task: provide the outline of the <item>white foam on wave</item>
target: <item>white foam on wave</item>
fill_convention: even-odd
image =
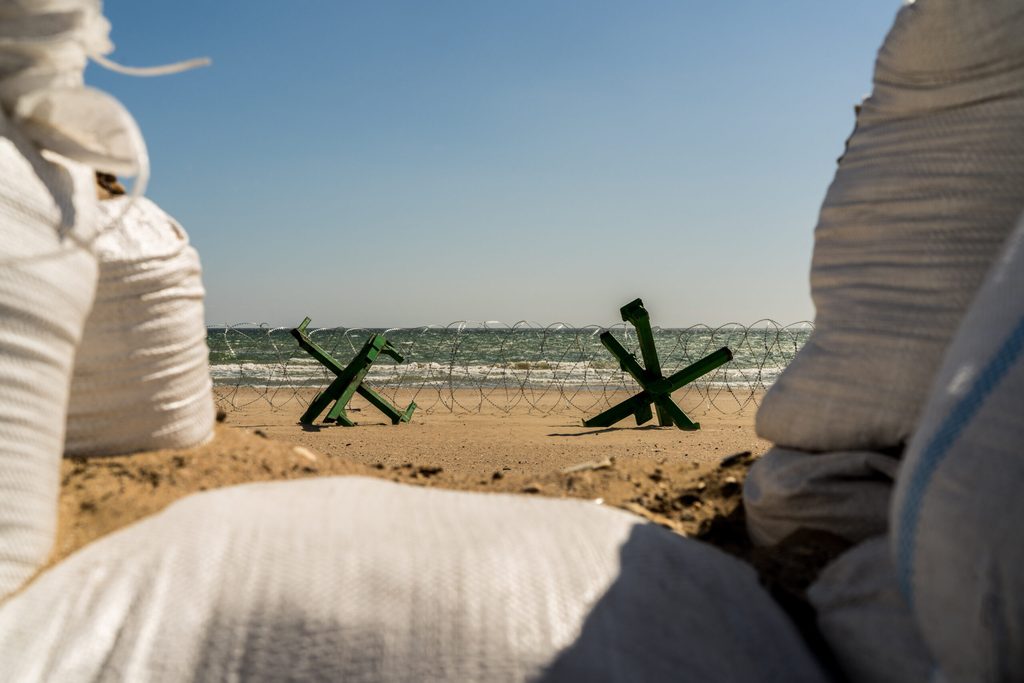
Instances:
[[[568,362],[536,361],[515,363],[453,365],[434,362],[374,365],[366,377],[369,383],[392,389],[402,388],[451,386],[456,388],[548,386],[579,387],[602,389],[640,390],[638,385],[617,367],[607,367],[588,361]],[[215,384],[221,386],[283,386],[306,387],[320,386],[333,380],[334,375],[313,360],[296,358],[283,363],[223,363],[210,365],[210,374]],[[717,370],[695,381],[695,385],[707,387],[734,387],[746,390],[769,387],[783,370],[779,367],[750,368],[726,367]]]

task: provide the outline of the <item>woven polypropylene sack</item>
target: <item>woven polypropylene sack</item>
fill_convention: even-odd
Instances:
[[[83,244],[95,236],[95,184],[92,172],[79,165],[51,156],[45,158],[0,114],[0,598],[17,588],[44,563],[55,539],[60,466],[70,379],[74,354],[95,289],[97,269],[95,258]]]
[[[109,39],[110,24],[102,14],[102,0],[4,0],[0,5],[3,26],[0,32],[0,105],[26,138],[36,147],[53,151],[91,167],[125,176],[135,176],[143,186],[148,175],[148,157],[141,134],[133,118],[116,99],[106,93],[84,85],[83,73],[89,58],[100,60],[114,49]]]
[[[92,544],[45,574],[0,609],[0,659],[10,680],[118,680],[559,681],[822,681],[818,666],[785,616],[758,583],[752,568],[710,546],[683,538],[635,516],[582,501],[438,490],[360,478],[326,478],[241,486],[189,497],[157,516]]]
[[[825,568],[808,591],[808,598],[815,611],[819,630],[831,649],[849,683],[927,683],[934,669],[934,660],[922,640],[909,608],[899,590],[886,536],[880,536],[865,541],[842,555]]]
[[[101,212],[111,220],[121,216],[117,226],[98,237],[95,247],[99,262],[99,278],[95,302],[86,324],[75,365],[68,415],[66,453],[70,455],[112,454],[164,448],[182,448],[196,445],[212,437],[215,415],[209,369],[199,257],[183,228],[150,200],[121,198],[101,202]]]
[[[962,323],[938,375],[919,428],[911,442],[897,482],[891,515],[898,574],[922,633],[936,657],[948,681],[1024,681],[1024,409],[1024,219]]]
[[[800,529],[830,532],[854,543],[884,533],[888,527],[890,497],[899,462],[895,457],[879,453],[863,451],[812,454],[773,447],[753,465],[744,484],[744,503],[747,528],[753,541],[760,545],[774,545]]]
[[[816,230],[810,285],[816,309],[815,331],[766,396],[757,416],[757,433],[779,445],[807,451],[878,450],[902,446],[911,435],[943,352],[977,288],[1024,205],[1024,5],[1018,0],[919,0],[902,8],[876,59],[873,94],[863,102],[854,131],[824,202]]]

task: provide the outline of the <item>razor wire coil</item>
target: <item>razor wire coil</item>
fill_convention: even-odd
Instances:
[[[420,412],[465,414],[522,411],[535,414],[565,413],[583,415],[602,410],[641,389],[599,342],[599,334],[608,330],[631,352],[639,356],[636,335],[628,325],[574,327],[564,323],[541,325],[521,321],[513,324],[461,321],[443,325],[388,329],[332,327],[308,329],[308,336],[344,365],[373,333],[383,333],[405,358],[401,365],[386,357],[379,358],[365,380],[395,404],[416,401]],[[731,323],[714,327],[702,324],[681,328],[653,328],[663,373],[667,376],[725,345],[733,351],[734,360],[678,390],[673,397],[693,409],[734,415],[756,408],[762,396],[805,343],[814,326],[809,320],[784,325],[768,318],[746,325]],[[299,348],[288,328],[249,323],[208,326],[211,371],[217,405],[226,410],[240,410],[263,402],[272,409],[302,410],[335,376]]]

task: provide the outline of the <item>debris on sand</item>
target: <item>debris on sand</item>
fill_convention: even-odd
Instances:
[[[311,450],[305,447],[301,446],[296,446],[291,450],[296,454],[312,462],[316,462],[318,459],[317,455]]]
[[[614,457],[609,457],[602,460],[586,462],[574,465],[561,470],[562,474],[570,474],[576,472],[600,470],[610,468],[614,466]]]

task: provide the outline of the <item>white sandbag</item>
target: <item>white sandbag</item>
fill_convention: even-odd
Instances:
[[[92,239],[95,228],[95,182],[91,170],[54,156],[43,157],[0,112],[0,598],[16,589],[44,563],[55,540],[60,463],[64,433],[64,421],[74,354],[94,294],[97,271],[95,257],[79,243]]]
[[[209,373],[200,261],[183,228],[150,200],[121,197],[99,203],[105,221],[122,216],[118,225],[100,236],[94,245],[99,259],[99,280],[94,306],[88,318],[76,361],[71,391],[65,452],[69,455],[113,454],[165,448],[186,448],[211,439],[216,416]]]
[[[823,570],[818,579],[808,590],[808,597],[815,610],[819,630],[831,649],[849,683],[927,683],[934,668],[933,661],[919,634],[911,612],[899,589],[889,551],[888,536],[879,536],[864,542],[839,557]]]
[[[105,679],[152,681],[210,680],[465,681],[821,681],[821,672],[789,621],[760,586],[750,567],[707,545],[678,536],[627,513],[586,502],[420,488],[361,478],[327,478],[240,486],[189,497],[156,516],[92,544],[48,572],[0,608],[0,660],[7,679],[78,681]]]
[[[133,118],[116,99],[104,92],[84,86],[83,73],[89,57],[107,63],[103,56],[114,49],[108,37],[110,25],[102,15],[100,0],[9,0],[2,3],[2,26],[0,30],[0,104],[22,132],[36,147],[51,150],[94,168],[123,175],[138,176],[143,186],[148,175],[148,158],[143,139]]]
[[[892,519],[898,574],[922,633],[948,681],[1024,681],[1024,409],[1024,223],[1023,219],[962,323],[938,375],[919,428],[909,446],[893,498]]]
[[[856,128],[825,199],[816,232],[810,285],[816,309],[815,331],[766,396],[757,415],[757,434],[781,446],[809,451],[883,450],[904,445],[913,431],[929,387],[947,345],[971,299],[1024,206],[1024,14],[1020,0],[919,0],[902,8],[879,53],[874,76],[874,92],[861,105]]]
[[[827,531],[854,542],[887,532],[890,497],[899,463],[896,458],[880,453],[861,451],[813,454],[773,447],[755,463],[745,480],[743,493],[747,527],[752,540],[759,545],[775,545],[800,528]]]

